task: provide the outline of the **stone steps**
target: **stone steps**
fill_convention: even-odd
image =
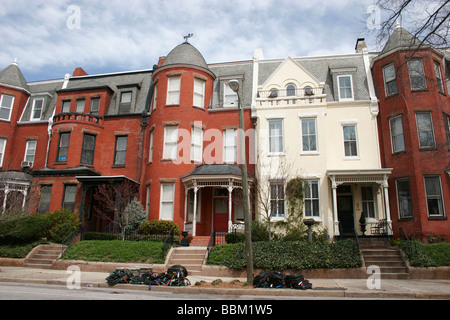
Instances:
[[[397,248],[390,247],[379,242],[377,243],[374,242],[370,243],[365,243],[360,246],[361,253],[366,267],[372,266],[376,266],[380,268],[381,275],[381,279],[408,279],[409,277],[408,270],[400,252]]]
[[[25,258],[24,262],[24,266],[28,267],[41,268],[50,268],[53,264],[60,256],[63,251],[66,247],[58,244],[46,244],[44,245],[40,245],[32,250],[29,255]]]
[[[195,247],[189,246],[191,247],[178,247],[174,248],[168,261],[168,267],[171,267],[173,265],[180,265],[186,268],[188,275],[201,275],[202,270],[203,262],[205,258],[207,249],[206,247]]]

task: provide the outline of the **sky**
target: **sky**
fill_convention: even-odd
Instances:
[[[107,1],[31,0],[1,0],[0,13],[0,71],[16,60],[27,81],[62,79],[66,73],[72,74],[75,68],[81,67],[89,74],[95,74],[147,69],[151,69],[161,56],[166,56],[174,47],[183,42],[186,35],[194,34],[188,41],[201,52],[208,63],[250,60],[256,48],[261,48],[265,58],[277,58],[331,55],[353,53],[357,38],[365,37],[370,51],[382,50],[369,33],[374,27],[368,21],[372,16],[370,9],[375,0],[183,0],[111,0]]]

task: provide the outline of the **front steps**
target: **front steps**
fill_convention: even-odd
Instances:
[[[380,268],[381,275],[381,279],[408,279],[409,275],[407,271],[407,267],[399,250],[396,248],[389,246],[387,239],[366,239],[362,238],[360,241],[360,248],[366,269],[370,266],[376,266]]]
[[[201,275],[202,271],[202,266],[206,255],[207,249],[206,247],[194,247],[190,246],[188,247],[175,247],[172,251],[167,263],[168,267],[170,267],[173,265],[180,265],[186,268],[188,275]]]
[[[66,246],[58,244],[46,244],[44,245],[40,245],[31,251],[29,255],[25,259],[24,266],[28,267],[41,268],[50,268],[53,264],[60,256]]]

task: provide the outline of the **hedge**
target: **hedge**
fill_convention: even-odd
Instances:
[[[269,242],[253,242],[253,260],[255,268],[275,270],[300,269],[327,268],[355,268],[363,266],[360,254],[352,240],[347,240],[332,243],[326,242],[275,241]],[[207,263],[211,265],[222,265],[232,269],[244,269],[246,265],[245,250],[245,243],[242,243],[215,246],[211,251]]]
[[[410,262],[411,266],[416,267],[429,267],[450,266],[450,243],[443,243],[425,244],[420,241],[416,240],[412,240],[408,241],[398,239],[394,241],[394,245],[398,246],[405,254],[407,258]]]

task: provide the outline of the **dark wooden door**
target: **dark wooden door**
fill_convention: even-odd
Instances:
[[[354,234],[354,222],[353,201],[353,197],[350,195],[341,195],[343,196],[338,196],[337,200],[338,208],[338,217],[340,224],[342,234]]]

